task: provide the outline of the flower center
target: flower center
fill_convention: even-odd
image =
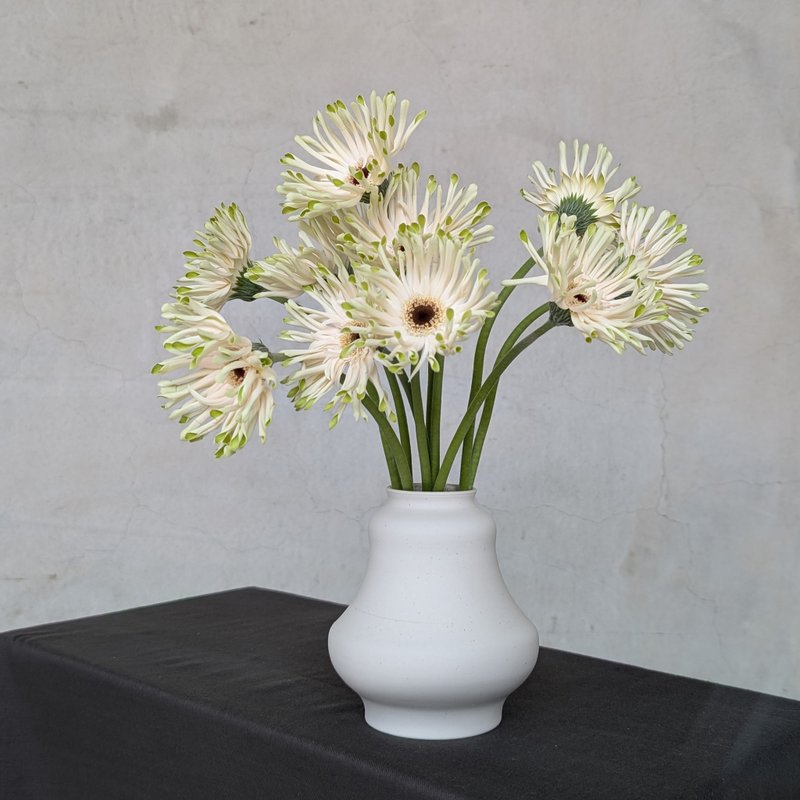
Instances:
[[[342,332],[339,337],[340,346],[343,349],[351,344],[356,341],[359,337],[359,335],[353,332]]]
[[[596,220],[595,207],[582,196],[574,194],[571,194],[561,200],[556,210],[560,219],[562,214],[576,217],[575,230],[576,234],[580,237],[584,234],[589,225]]]
[[[369,347],[363,346],[361,347],[354,347],[349,351],[344,360],[349,361],[364,359],[371,351]],[[340,347],[342,350],[357,341],[360,337],[358,333],[352,331],[348,332],[342,331],[339,336]],[[348,327],[365,327],[363,322],[350,322]]]
[[[592,301],[592,294],[586,290],[585,285],[579,288],[579,282],[576,278],[569,282],[567,289],[567,295],[564,300],[567,307],[571,309],[580,309]]]
[[[228,372],[228,382],[235,386],[239,386],[243,382],[247,372],[247,369],[242,367],[238,367]]]
[[[362,165],[357,165],[350,170],[349,181],[352,185],[357,186],[363,181],[365,181],[369,178],[370,172],[368,165],[364,164]],[[358,177],[360,172],[360,178]]]
[[[431,333],[444,321],[444,310],[438,299],[428,296],[415,295],[405,302],[403,309],[403,320],[407,329],[413,334],[423,336]]]

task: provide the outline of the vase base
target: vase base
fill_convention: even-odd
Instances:
[[[439,740],[456,739],[474,736],[487,732],[498,726],[501,720],[504,701],[495,702],[463,708],[437,709],[404,708],[370,701],[362,698],[364,703],[366,723],[378,731],[400,737],[416,739]]]

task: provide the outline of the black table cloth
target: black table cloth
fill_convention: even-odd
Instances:
[[[766,798],[800,798],[800,703],[544,648],[531,678],[507,700],[502,726],[481,736],[455,741],[423,742],[392,737],[366,727],[360,700],[340,682],[327,657],[326,634],[342,606],[262,589],[249,588],[2,634],[0,640],[0,799],[5,800],[123,800],[320,798],[324,800],[547,798]]]

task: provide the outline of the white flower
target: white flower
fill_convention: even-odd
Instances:
[[[635,195],[640,189],[633,177],[626,179],[616,190],[608,191],[606,184],[617,171],[618,167],[611,168],[613,157],[604,145],[598,145],[595,162],[587,172],[588,144],[581,145],[576,139],[573,144],[574,156],[572,170],[568,168],[566,146],[564,142],[560,143],[559,175],[539,161],[532,164],[533,174],[529,178],[534,185],[534,191],[522,191],[523,197],[543,211],[556,213],[558,220],[563,214],[576,217],[576,231],[581,236],[592,222],[615,225],[618,221],[617,206],[626,199]]]
[[[223,204],[216,208],[214,214],[205,224],[203,232],[198,231],[197,250],[183,252],[187,259],[187,272],[178,282],[176,296],[196,300],[214,310],[220,310],[233,292],[237,279],[247,265],[251,246],[251,239],[243,212],[234,204],[227,205]]]
[[[662,212],[654,224],[647,228],[656,210],[652,207],[646,208],[635,203],[625,201],[620,208],[620,220],[619,237],[626,255],[636,255],[642,266],[649,269],[660,261],[667,252],[677,245],[685,243],[687,227],[682,224],[678,224],[676,216],[667,211]]]
[[[287,315],[285,322],[296,327],[282,332],[282,339],[305,344],[305,349],[287,349],[282,352],[285,358],[283,366],[298,367],[285,381],[294,384],[289,393],[297,409],[308,409],[327,393],[336,392],[324,410],[332,412],[331,428],[337,423],[347,404],[351,406],[356,419],[367,418],[362,402],[371,384],[374,389],[380,410],[387,410],[387,399],[381,383],[375,350],[364,342],[357,332],[359,326],[342,307],[357,296],[358,289],[340,264],[336,274],[323,266],[318,271],[316,283],[306,291],[319,307],[302,306],[291,300],[286,303]]]
[[[164,304],[161,309],[162,315],[170,323],[156,326],[157,331],[169,334],[163,344],[164,349],[182,356],[187,353],[197,359],[211,346],[230,337],[232,332],[228,324],[220,314],[194,299],[183,298],[175,302]],[[160,366],[169,367],[169,360]]]
[[[251,261],[248,269],[245,274],[246,278],[264,289],[264,291],[256,293],[254,297],[295,298],[302,294],[307,286],[315,282],[318,274],[318,265],[324,261],[323,255],[308,238],[301,234],[301,244],[299,248],[292,248],[286,241],[276,237],[272,241],[278,253],[264,259]]]
[[[402,369],[407,363],[415,366],[414,373],[426,362],[438,370],[437,354],[458,353],[461,348],[458,343],[481,326],[492,313],[496,295],[488,290],[488,274],[472,256],[472,248],[468,241],[454,239],[441,232],[432,238],[425,238],[421,233],[409,231],[398,237],[394,255],[390,254],[384,244],[379,247],[377,264],[354,264],[355,273],[363,293],[350,302],[348,309],[358,318],[366,321],[365,337],[371,346],[381,348],[377,356],[391,368]]]
[[[155,366],[152,371],[158,374],[179,369],[186,371],[181,376],[159,382],[160,396],[165,400],[164,408],[172,410],[169,416],[184,425],[180,438],[189,441],[197,441],[216,431],[217,457],[232,455],[246,444],[255,427],[263,443],[274,408],[273,390],[276,380],[268,353],[255,349],[248,339],[236,335],[228,327],[224,336],[210,337],[198,333],[204,325],[191,318],[186,330],[185,352]],[[207,322],[214,329],[221,328],[219,315],[210,310]],[[199,336],[203,343],[195,344]]]
[[[666,210],[648,227],[656,210],[625,202],[621,209],[621,222],[619,234],[625,254],[635,257],[645,272],[645,279],[655,285],[657,294],[666,311],[666,316],[642,327],[642,331],[650,337],[655,347],[666,353],[671,353],[674,348],[682,349],[693,336],[692,325],[697,324],[699,317],[708,312],[708,308],[695,305],[700,293],[708,290],[708,284],[685,280],[702,274],[702,258],[689,248],[673,258],[668,255],[673,248],[686,242],[686,226],[678,223],[675,216]]]
[[[430,238],[441,232],[468,240],[473,247],[491,241],[493,228],[489,225],[480,225],[492,208],[485,202],[475,202],[478,190],[475,184],[459,188],[459,177],[452,174],[446,190],[431,176],[427,179],[424,194],[418,190],[420,168],[415,162],[409,167],[400,166],[391,176],[385,191],[372,198],[369,204],[361,204],[343,213],[341,222],[343,233],[339,238],[340,245],[360,260],[373,260],[376,256],[379,245],[384,244],[388,253],[393,254],[395,240],[406,228]]]
[[[281,161],[290,168],[282,174],[284,181],[277,190],[285,196],[282,210],[294,220],[352,206],[375,194],[391,170],[391,159],[402,148],[425,115],[422,111],[409,124],[408,119],[409,102],[401,101],[398,118],[394,114],[398,99],[393,91],[382,97],[373,91],[368,102],[361,95],[349,108],[340,100],[327,106],[324,114],[318,111],[313,123],[314,136],[299,136],[294,140],[319,163],[309,163],[289,153]]]
[[[343,256],[347,257],[347,248],[339,241],[346,229],[340,215],[335,212],[331,212],[297,220],[301,240],[327,256],[328,260]]]
[[[643,326],[664,316],[664,305],[658,301],[656,286],[640,277],[640,267],[635,256],[626,254],[613,229],[591,224],[581,237],[575,230],[575,217],[563,215],[560,221],[555,213],[540,218],[539,227],[542,240],[542,255],[538,253],[523,230],[521,237],[528,251],[545,275],[504,281],[504,285],[537,284],[548,286],[553,304],[569,312],[572,325],[583,332],[587,341],[599,338],[620,353],[627,344],[641,352],[652,343]]]

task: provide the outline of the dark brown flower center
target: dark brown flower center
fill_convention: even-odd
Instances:
[[[565,298],[565,302],[567,307],[575,310],[579,310],[588,304],[595,302],[594,293],[588,290],[587,279],[583,276],[571,279],[567,287],[567,294]]]
[[[408,330],[414,335],[426,335],[434,331],[444,320],[444,310],[439,300],[433,297],[416,295],[407,300],[403,309],[403,319]]]
[[[356,177],[356,173],[360,172],[363,177],[363,180],[366,181],[369,177],[370,171],[367,165],[359,166],[353,169],[348,179],[351,184],[356,186],[360,184],[361,181]]]
[[[228,374],[228,378],[229,382],[236,386],[240,385],[243,382],[247,372],[247,369],[242,367],[238,367],[231,370]]]

